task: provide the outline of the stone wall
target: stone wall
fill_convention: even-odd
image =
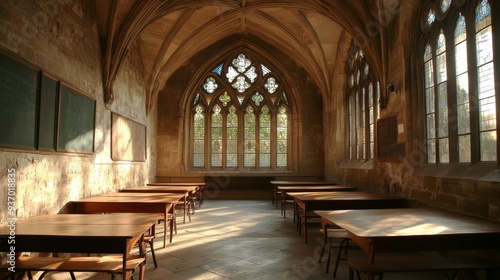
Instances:
[[[15,169],[16,190],[16,213],[19,220],[36,215],[63,211],[66,204],[71,200],[114,191],[122,187],[141,185],[153,180],[156,160],[155,141],[156,131],[154,110],[149,118],[146,114],[142,67],[138,54],[139,48],[135,45],[129,50],[129,54],[115,81],[115,102],[108,108],[104,105],[101,61],[102,57],[93,1],[79,1],[59,0],[47,1],[0,1],[0,50],[22,60],[72,86],[96,100],[96,111],[94,153],[89,155],[49,152],[34,152],[0,149],[0,184],[3,188],[0,192],[0,224],[4,224],[8,215],[3,205],[7,205],[7,173],[8,169]],[[120,114],[146,126],[147,136],[147,162],[116,162],[111,159],[111,111]]]

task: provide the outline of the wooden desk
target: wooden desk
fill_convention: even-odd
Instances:
[[[200,187],[196,185],[174,186],[169,186],[171,185],[165,186],[150,185],[146,186],[132,187],[121,189],[120,192],[129,192],[150,193],[183,193],[188,192],[192,193],[198,190]]]
[[[355,187],[339,185],[332,185],[300,186],[282,186],[278,185],[277,189],[281,192],[281,198],[282,202],[281,207],[283,216],[286,217],[286,205],[287,193],[294,192],[316,192],[339,191],[353,191],[357,189]]]
[[[406,199],[402,198],[362,191],[347,191],[345,192],[303,192],[291,193],[289,194],[294,200],[296,207],[303,209],[304,213],[317,210],[329,210],[352,209],[397,208],[406,207]],[[307,243],[307,225],[306,221],[303,221],[303,226],[305,242]]]
[[[287,181],[271,181],[269,182],[273,185],[272,196],[272,203],[275,204],[275,205],[277,209],[277,195],[278,191],[277,187],[280,186],[302,186],[306,185],[310,186],[325,185],[334,185],[336,184],[332,182],[320,181],[291,181],[285,180]]]
[[[203,202],[203,196],[204,190],[206,183],[204,182],[159,182],[157,183],[148,183],[147,186],[176,186],[174,187],[181,186],[197,186],[198,188],[196,191],[199,201],[199,206],[200,208]]]
[[[322,218],[347,230],[349,235],[369,256],[371,263],[376,262],[376,253],[403,252],[432,251],[496,249],[500,248],[500,223],[453,213],[443,210],[424,208],[403,208],[401,209],[342,210],[334,211],[316,211]]]
[[[158,213],[162,214],[165,221],[164,226],[164,241],[163,248],[167,247],[166,246],[168,213],[172,213],[172,219],[175,219],[175,211],[173,211],[175,204],[181,199],[185,197],[184,193],[161,194],[121,193],[112,193],[99,196],[80,199],[72,202],[77,206],[77,213]],[[173,221],[170,224],[170,242],[172,242],[173,228]]]
[[[189,211],[188,202],[192,205],[194,212],[194,202],[192,197],[198,192],[200,191],[200,187],[197,185],[191,185],[181,186],[168,185],[164,186],[141,186],[137,187],[125,188],[120,190],[121,193],[155,193],[159,194],[180,193],[185,193],[184,202],[183,204],[184,208],[184,214],[183,212],[184,217],[183,221],[185,222],[186,216],[186,212]],[[201,198],[200,201],[201,204]]]
[[[109,215],[79,215],[78,219],[72,215],[54,214],[17,221],[15,229],[15,244],[16,258],[20,257],[22,252],[45,252],[50,253],[55,252],[78,253],[121,254],[123,259],[123,275],[127,275],[126,270],[127,256],[135,244],[143,238],[144,233],[154,226],[158,219],[158,215],[151,214],[147,216],[143,215],[133,218],[129,215],[121,217]],[[8,226],[0,226],[0,251],[10,251],[10,246],[7,241],[10,235],[10,230]],[[132,218],[133,224],[127,224],[127,218]],[[144,268],[141,266],[141,277],[144,273]]]

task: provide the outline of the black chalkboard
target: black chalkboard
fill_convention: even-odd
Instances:
[[[38,149],[41,150],[55,151],[56,149],[57,114],[58,96],[58,82],[45,75],[42,75],[40,89],[40,109],[39,126]]]
[[[61,85],[60,91],[59,114],[59,120],[57,148],[58,151],[78,152],[87,153],[92,153],[94,149],[94,136],[95,114],[95,100],[83,95],[64,85]]]
[[[37,129],[37,113],[38,96],[37,92],[39,71],[33,69],[5,55],[0,54],[0,146],[30,149],[36,149]]]

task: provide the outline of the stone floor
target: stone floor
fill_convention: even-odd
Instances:
[[[298,234],[292,217],[283,218],[280,213],[269,200],[205,200],[201,208],[197,208],[191,222],[182,223],[182,218],[179,219],[178,232],[173,239],[173,243],[162,249],[162,231],[154,245],[159,267],[155,269],[149,253],[145,279],[150,280],[223,279],[243,280],[248,279],[276,280],[285,279],[333,279],[333,265],[328,274],[325,273],[326,259],[320,264],[318,260],[322,245],[318,226],[309,230],[309,243],[305,244],[303,237]],[[384,280],[445,279],[441,273],[413,273],[409,274],[386,274]],[[77,273],[77,279],[110,279],[109,275],[98,275],[87,273]],[[336,279],[348,279],[348,266],[342,261]],[[47,274],[44,279],[51,280],[69,279],[68,273]],[[348,256],[367,256],[364,252],[357,248],[351,248]]]

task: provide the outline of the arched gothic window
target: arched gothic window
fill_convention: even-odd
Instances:
[[[376,121],[379,117],[379,109],[380,87],[378,81],[375,79],[371,69],[364,56],[363,51],[352,47],[348,60],[347,91],[347,108],[349,123],[349,135],[348,156],[349,160],[364,161],[373,160],[375,156],[375,125]]]
[[[498,131],[496,122],[497,110],[495,78],[493,48],[493,34],[491,1],[485,0],[464,1],[437,0],[429,2],[421,17],[421,22],[424,46],[422,56],[424,79],[425,124],[426,154],[427,163],[467,163],[485,161],[497,161],[497,143]]]
[[[279,74],[272,70],[271,66],[248,54],[241,52],[218,64],[202,78],[196,91],[193,95],[190,109],[191,113],[190,153],[189,158],[191,170],[216,171],[253,171],[258,170],[271,171],[281,171],[289,169],[290,163],[290,134],[291,109],[285,83]]]

